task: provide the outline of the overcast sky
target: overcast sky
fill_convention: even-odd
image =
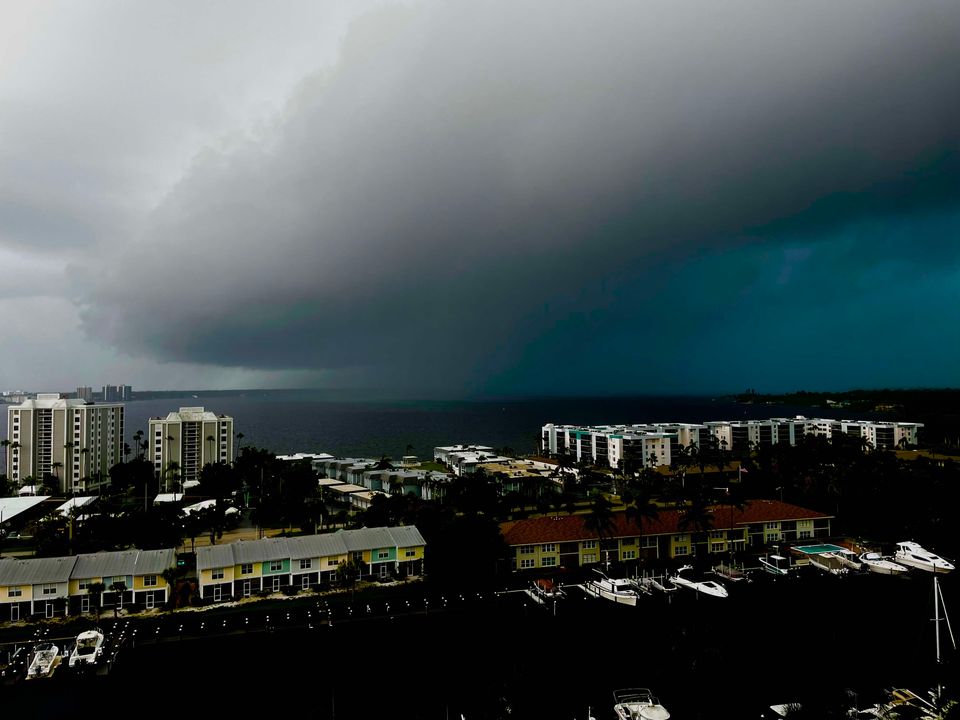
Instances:
[[[0,0],[0,386],[43,391],[119,382],[143,389],[261,387],[390,388],[408,396],[567,393],[683,393],[960,385],[960,3],[898,0],[527,2],[19,2]]]

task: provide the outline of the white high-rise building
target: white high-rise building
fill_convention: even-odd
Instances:
[[[149,420],[149,455],[153,460],[155,476],[159,479],[167,474],[175,474],[184,482],[198,479],[202,467],[208,463],[231,462],[233,458],[233,418],[206,410],[202,407],[181,407],[178,412],[171,412],[164,418],[153,418]]]
[[[40,481],[49,474],[59,479],[61,493],[81,493],[109,479],[109,469],[122,459],[124,424],[124,406],[120,404],[93,404],[77,398],[63,398],[57,393],[42,393],[8,409],[7,475],[16,484],[24,485],[28,479]]]

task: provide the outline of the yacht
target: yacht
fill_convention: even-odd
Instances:
[[[98,630],[95,629],[82,632],[77,637],[75,646],[69,657],[69,667],[73,668],[86,665],[94,665],[100,660],[103,650],[104,635]]]
[[[37,644],[34,648],[34,653],[33,658],[27,670],[27,679],[33,679],[47,677],[52,674],[55,668],[60,662],[60,650],[55,644],[48,642]]]
[[[938,573],[948,573],[954,569],[954,565],[945,559],[925,549],[916,542],[904,541],[897,544],[898,548],[893,558],[897,563],[929,572]]]
[[[584,591],[591,596],[603,598],[621,604],[636,606],[639,595],[628,579],[612,579],[597,570],[599,577],[586,581],[583,586]]]
[[[852,571],[860,571],[864,569],[863,563],[859,556],[854,552],[846,548],[842,548],[834,552],[840,563]]]
[[[907,567],[898,563],[875,552],[868,552],[861,555],[860,559],[863,564],[870,572],[879,574],[890,575],[903,575],[909,571]]]
[[[724,598],[728,597],[728,593],[725,587],[716,581],[710,580],[695,580],[683,575],[685,571],[692,570],[694,566],[686,565],[678,569],[675,575],[670,577],[670,581],[676,586],[689,588],[699,593],[715,597]]]
[[[614,711],[618,720],[667,720],[671,714],[662,706],[657,698],[653,696],[650,690],[646,688],[627,688],[614,691]]]

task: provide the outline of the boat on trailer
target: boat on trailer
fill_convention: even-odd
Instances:
[[[648,688],[626,688],[613,691],[614,699],[614,711],[618,720],[666,720],[670,719],[670,714]]]

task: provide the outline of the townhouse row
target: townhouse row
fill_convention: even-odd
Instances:
[[[585,515],[534,518],[503,523],[500,530],[508,547],[512,570],[573,569],[609,562],[627,563],[645,560],[682,560],[693,557],[716,556],[718,560],[731,552],[760,551],[770,546],[830,537],[832,516],[776,500],[754,500],[741,509],[728,504],[711,507],[712,523],[709,529],[699,531],[684,526],[682,512],[672,509],[659,511],[658,516],[635,521],[628,519],[624,512],[614,513],[609,531],[601,539],[595,530],[588,529]]]
[[[133,603],[148,608],[160,606],[167,602],[169,588],[163,577],[164,571],[175,566],[176,554],[173,548],[147,551],[129,550],[88,554],[66,557],[21,559],[13,558],[0,559],[0,622],[26,619],[33,616],[52,617],[78,613],[86,613],[98,607],[122,607]],[[102,583],[106,589],[98,595],[90,592],[89,587],[95,583]]]
[[[579,462],[587,462],[619,469],[624,460],[633,460],[646,466],[669,465],[678,457],[683,447],[715,445],[738,454],[760,444],[797,444],[803,436],[833,437],[841,435],[862,439],[875,449],[890,450],[907,445],[916,445],[922,423],[824,419],[799,416],[792,418],[778,418],[738,421],[710,421],[702,423],[668,423],[586,426],[547,424],[541,427],[541,447],[544,453],[551,455],[569,455]]]
[[[289,589],[304,589],[330,584],[341,567],[347,568],[355,580],[401,578],[423,575],[425,542],[415,525],[338,531],[330,534],[285,538],[271,538],[198,548],[195,552],[199,597],[216,601]],[[175,548],[145,551],[135,549],[51,558],[0,558],[0,622],[91,612],[105,607],[121,609],[132,604],[149,609],[166,604],[170,589],[163,572],[178,565]],[[93,583],[102,583],[105,589],[100,594],[89,591]]]
[[[336,579],[338,571],[347,572],[356,580],[416,577],[423,574],[426,542],[415,525],[338,531],[334,533],[287,538],[273,538],[197,548],[196,553],[200,598],[217,601],[250,596],[255,594],[328,585]]]

